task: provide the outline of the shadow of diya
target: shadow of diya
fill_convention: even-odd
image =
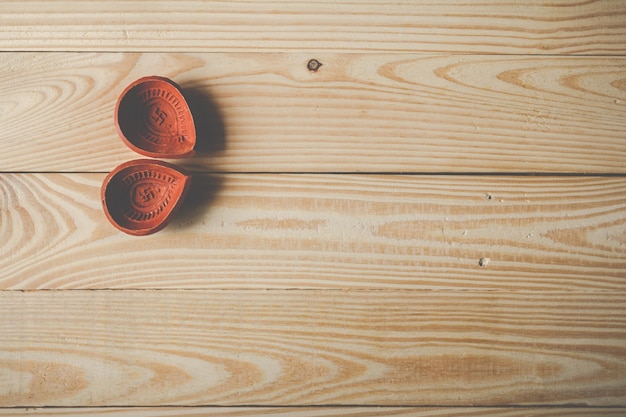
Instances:
[[[122,93],[118,99],[115,110],[115,123],[118,133],[127,146],[138,153],[146,156],[160,158],[184,158],[193,156],[196,142],[196,131],[192,114],[179,86],[165,77],[149,76],[137,80],[128,86]]]
[[[152,160],[142,159],[127,162],[117,167],[105,178],[101,190],[101,199],[106,217],[116,228],[130,235],[146,235],[154,233],[165,227],[182,204],[191,183],[191,177],[186,171],[167,162]]]

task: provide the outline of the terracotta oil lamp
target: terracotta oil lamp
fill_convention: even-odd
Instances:
[[[167,162],[143,159],[126,162],[116,168],[105,178],[101,190],[101,199],[106,217],[116,228],[131,235],[146,235],[154,233],[165,227],[182,204],[191,182],[191,177],[186,171]]]
[[[119,97],[115,110],[115,123],[118,133],[126,145],[138,153],[146,156],[158,158],[185,158],[195,155],[194,147],[196,143],[196,132],[192,114],[179,86],[168,78],[156,76],[149,76],[137,80],[128,86]]]

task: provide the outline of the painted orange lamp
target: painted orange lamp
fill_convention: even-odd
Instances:
[[[115,110],[115,125],[121,138],[128,147],[143,155],[158,158],[185,158],[194,155],[194,148],[196,141],[196,131],[191,111],[182,94],[180,87],[167,78],[155,76],[140,78],[125,89],[118,99]],[[181,168],[167,162],[150,159],[140,159],[124,163],[117,167],[105,178],[101,190],[101,199],[106,217],[118,229],[131,235],[148,235],[163,229],[180,207],[190,186],[192,176]]]
[[[115,112],[115,122],[118,133],[124,142],[132,149],[141,155],[158,158],[184,158],[193,156],[196,142],[196,132],[192,114],[179,86],[167,78],[156,76],[150,76],[139,79],[128,86],[120,96],[117,102]]]
[[[127,162],[117,167],[105,178],[101,191],[101,198],[105,214],[108,220],[121,231],[133,235],[146,235],[154,233],[164,228],[182,204],[191,182],[191,176],[184,170],[172,164],[162,161],[142,159]]]

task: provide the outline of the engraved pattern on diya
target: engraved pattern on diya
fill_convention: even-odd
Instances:
[[[142,159],[127,162],[117,167],[105,178],[101,190],[101,199],[106,217],[115,227],[124,232],[133,235],[146,235],[154,233],[164,228],[181,205],[190,186],[191,177],[185,170],[169,163],[160,161]]]
[[[137,80],[128,86],[120,96],[116,104],[115,115],[115,123],[118,133],[126,145],[135,151],[146,156],[160,158],[184,158],[195,155],[194,147],[196,143],[196,132],[192,114],[179,86],[168,78],[156,76],[148,76]]]

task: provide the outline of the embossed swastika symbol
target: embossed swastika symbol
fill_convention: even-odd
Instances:
[[[152,119],[155,124],[158,124],[158,126],[162,126],[168,116],[166,112],[162,111],[159,106],[154,106],[153,109]]]
[[[149,187],[144,188],[139,191],[139,196],[144,203],[148,202],[156,197],[158,190],[154,190],[151,186],[147,186]]]

